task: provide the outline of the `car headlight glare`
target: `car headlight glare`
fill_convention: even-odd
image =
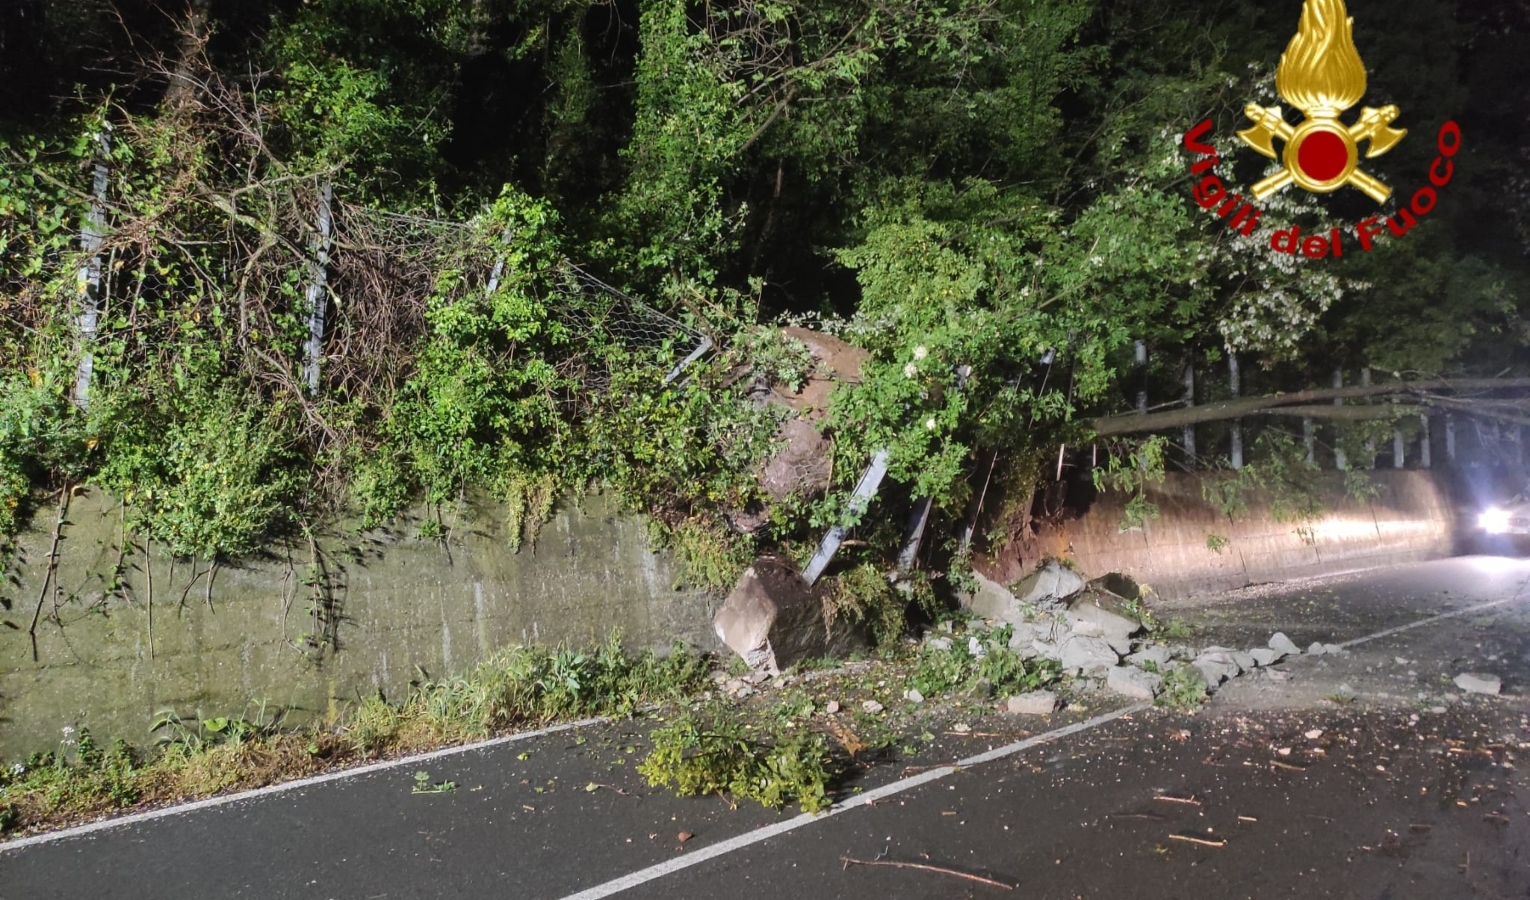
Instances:
[[[1490,508],[1479,515],[1479,526],[1489,533],[1500,534],[1508,531],[1509,521],[1509,515],[1507,511],[1496,508]]]

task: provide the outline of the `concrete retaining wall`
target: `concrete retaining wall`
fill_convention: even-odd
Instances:
[[[619,627],[630,645],[661,647],[676,639],[714,647],[709,617],[716,602],[698,591],[675,590],[673,561],[649,548],[642,522],[617,511],[612,500],[594,496],[561,511],[544,527],[536,544],[513,551],[503,530],[504,511],[493,503],[471,504],[447,543],[417,539],[419,517],[399,522],[396,531],[348,532],[341,526],[319,535],[315,567],[306,541],[274,548],[270,557],[215,569],[209,595],[207,562],[172,561],[157,550],[147,556],[138,537],[123,551],[119,506],[113,498],[91,493],[72,500],[60,547],[58,623],[50,621],[55,599],[51,588],[45,594],[35,662],[27,630],[42,588],[55,517],[53,506],[40,510],[0,588],[0,760],[57,745],[62,726],[86,724],[99,735],[144,743],[154,712],[171,707],[183,716],[239,714],[250,700],[262,698],[294,710],[292,721],[335,714],[339,702],[380,691],[397,699],[422,672],[434,679],[459,674],[502,646],[518,643],[598,640]],[[108,589],[120,553],[123,559],[123,589]],[[150,651],[149,580],[153,582],[153,645]]]
[[[1175,474],[1147,490],[1147,498],[1158,507],[1159,515],[1140,528],[1122,531],[1126,496],[1106,494],[1097,498],[1083,515],[1039,528],[1036,536],[1017,551],[977,563],[986,575],[1002,583],[1011,583],[1048,555],[1070,561],[1091,577],[1119,570],[1154,588],[1163,597],[1180,597],[1264,583],[1448,556],[1455,550],[1456,521],[1449,481],[1442,475],[1425,471],[1375,471],[1370,476],[1381,492],[1373,502],[1358,502],[1344,495],[1340,473],[1328,473],[1324,493],[1325,515],[1311,522],[1278,521],[1272,513],[1269,495],[1250,497],[1247,512],[1232,520],[1218,514],[1202,495],[1202,476]],[[1213,534],[1229,542],[1218,551],[1207,544]]]

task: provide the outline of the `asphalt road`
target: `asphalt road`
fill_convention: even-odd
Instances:
[[[814,820],[706,799],[679,799],[645,787],[634,769],[646,746],[639,722],[571,730],[18,848],[0,844],[0,900],[59,898],[388,898],[562,898],[573,897],[884,898],[1020,896],[1031,898],[1367,897],[1372,898],[1530,897],[1530,709],[1530,562],[1480,557],[1411,566],[1175,605],[1170,612],[1204,627],[1200,642],[1249,647],[1281,629],[1298,642],[1352,643],[1342,654],[1299,659],[1225,685],[1209,708],[1195,717],[1145,709],[1026,747],[1012,741],[1112,711],[1108,702],[1043,720],[992,716],[967,737],[945,736],[917,758],[871,768],[845,794],[855,807]],[[1448,678],[1461,671],[1488,671],[1505,679],[1502,698],[1460,697]],[[415,772],[459,785],[451,793],[414,794]],[[997,749],[1001,758],[957,770],[930,767]]]

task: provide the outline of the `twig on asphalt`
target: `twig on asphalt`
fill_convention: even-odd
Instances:
[[[1209,847],[1226,847],[1227,840],[1211,840],[1189,835],[1175,834],[1170,834],[1168,839],[1182,841]]]
[[[1139,819],[1155,821],[1162,821],[1166,818],[1161,815],[1149,813],[1122,813],[1106,815],[1110,819]]]
[[[888,860],[862,860],[842,855],[842,871],[852,865],[881,866],[899,868],[910,868],[944,874],[1012,891],[1017,886],[978,875],[936,865]]]
[[[1285,763],[1277,760],[1270,760],[1270,765],[1275,768],[1294,771],[1305,771],[1307,767]]]
[[[1167,795],[1156,795],[1153,799],[1166,802],[1171,802],[1197,806],[1201,806],[1202,802],[1192,797],[1188,798],[1184,798]]]

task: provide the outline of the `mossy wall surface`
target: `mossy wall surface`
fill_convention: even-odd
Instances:
[[[97,736],[146,743],[154,713],[172,707],[180,716],[255,715],[246,705],[261,700],[290,709],[289,722],[336,716],[342,702],[381,691],[389,698],[401,698],[412,680],[458,675],[501,647],[521,642],[599,641],[616,628],[633,647],[667,647],[675,639],[712,647],[710,616],[716,601],[698,590],[677,590],[672,558],[650,548],[642,521],[617,511],[613,500],[598,495],[563,504],[534,541],[512,550],[503,507],[488,501],[469,502],[458,517],[445,516],[446,540],[420,539],[421,513],[398,521],[391,528],[360,532],[340,524],[321,530],[312,546],[302,537],[275,546],[262,558],[210,568],[206,560],[174,560],[131,534],[125,549],[118,501],[98,491],[73,497],[60,536],[57,587],[44,587],[56,516],[53,505],[39,509],[7,570],[0,603],[0,760],[56,746],[64,726],[88,725]],[[41,595],[35,658],[28,630]],[[112,586],[120,555],[120,587]]]

